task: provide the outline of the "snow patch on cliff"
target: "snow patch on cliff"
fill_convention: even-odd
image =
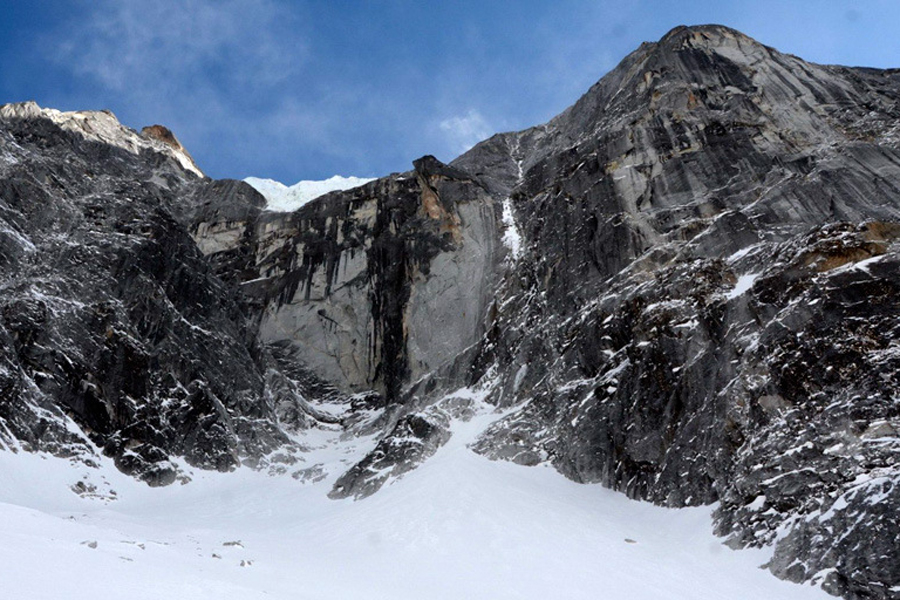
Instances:
[[[726,296],[729,300],[739,297],[750,290],[760,274],[758,273],[749,273],[751,274],[746,274],[739,277],[734,287]]]
[[[362,178],[353,176],[347,177],[337,175],[324,180],[302,180],[291,186],[286,185],[275,180],[252,177],[243,180],[253,187],[265,197],[267,201],[266,210],[281,212],[291,212],[296,210],[315,199],[329,192],[356,188],[375,180],[371,178]]]

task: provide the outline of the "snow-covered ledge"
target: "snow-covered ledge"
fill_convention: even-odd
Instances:
[[[363,185],[374,180],[370,178],[334,176],[324,180],[302,180],[293,185],[289,186],[274,180],[250,177],[243,180],[261,193],[267,200],[266,210],[282,212],[289,212],[294,211],[315,199],[327,193],[334,191],[352,189]]]

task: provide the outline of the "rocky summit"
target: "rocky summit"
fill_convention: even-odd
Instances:
[[[323,196],[291,213],[266,211],[264,198],[245,182],[208,180],[171,132],[160,126],[131,131],[106,112],[63,113],[25,102],[0,108],[0,449],[47,452],[90,465],[102,452],[122,470],[155,486],[190,479],[180,465],[227,471],[242,465],[305,479],[320,477],[320,465],[306,464],[301,432],[321,427],[369,444],[370,451],[337,479],[330,496],[363,498],[423,462],[451,437],[451,422],[471,418],[475,399],[484,399],[504,414],[470,448],[490,458],[528,465],[549,463],[572,480],[602,484],[638,499],[674,507],[717,503],[716,530],[733,547],[774,546],[768,568],[780,578],[815,584],[843,598],[900,598],[900,156],[900,71],[817,65],[786,55],[723,26],[678,27],[656,42],[641,45],[567,110],[542,126],[493,136],[446,165],[429,155],[413,162],[411,170]]]

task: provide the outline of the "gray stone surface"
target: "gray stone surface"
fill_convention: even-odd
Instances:
[[[898,482],[897,393],[893,346],[896,342],[897,222],[900,215],[899,90],[897,72],[812,65],[760,45],[732,30],[713,26],[675,29],[658,43],[643,45],[567,111],[541,128],[494,137],[452,163],[474,171],[495,194],[510,195],[528,250],[501,294],[502,309],[479,362],[500,365],[495,401],[520,407],[481,438],[478,452],[528,465],[547,460],[575,480],[600,482],[635,497],[674,506],[720,501],[717,530],[735,545],[775,544],[772,572],[795,581],[812,580],[845,597],[898,598],[900,563],[886,515],[899,512],[892,491]],[[861,437],[872,429],[881,437]]]
[[[502,246],[499,240],[499,204],[466,174],[428,157],[416,162],[414,171],[375,181],[354,190],[332,193],[292,214],[265,214],[259,221],[253,246],[256,274],[243,285],[244,293],[263,304],[261,339],[267,342],[289,342],[296,346],[299,358],[320,376],[348,392],[376,389],[391,403],[399,400],[404,384],[424,377],[480,340],[484,333],[488,307],[491,303]]]
[[[200,178],[171,157],[169,150],[148,144],[128,145],[140,136],[116,123],[110,114],[99,113],[102,137],[71,127],[72,119],[30,104],[5,106],[0,112],[0,424],[0,437],[7,448],[48,451],[92,463],[98,450],[114,458],[118,467],[152,484],[171,483],[179,474],[170,457],[179,456],[196,467],[229,470],[246,461],[256,464],[272,451],[292,446],[272,411],[273,395],[266,390],[267,351],[257,342],[255,326],[236,290],[221,279],[178,219],[181,199],[221,185]]]

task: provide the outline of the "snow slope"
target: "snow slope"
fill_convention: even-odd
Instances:
[[[528,468],[482,458],[465,447],[497,416],[484,406],[473,420],[455,425],[453,439],[421,467],[366,500],[331,501],[325,495],[338,471],[318,483],[303,483],[288,476],[269,476],[245,469],[229,474],[195,472],[193,483],[150,490],[103,464],[100,470],[72,467],[64,460],[0,451],[0,572],[4,597],[34,599],[178,598],[191,599],[460,599],[694,599],[698,598],[763,599],[829,599],[820,589],[783,582],[757,567],[767,559],[766,551],[731,551],[710,533],[710,508],[666,509],[634,501],[595,485],[578,485],[546,467]],[[338,463],[350,461],[363,449],[344,446],[335,432],[313,431],[308,441],[315,449],[310,459]],[[102,490],[115,489],[118,501],[81,498],[66,489],[82,471]]]
[[[346,190],[361,186],[373,180],[369,178],[335,176],[325,180],[303,180],[291,186],[287,186],[275,180],[250,177],[243,180],[262,194],[267,200],[266,210],[288,212],[296,210],[309,202],[331,191]]]

